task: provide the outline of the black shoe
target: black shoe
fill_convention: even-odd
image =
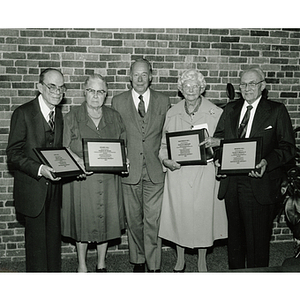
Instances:
[[[159,269],[155,269],[157,270],[148,270],[148,272],[153,273],[159,273],[162,271]]]
[[[186,265],[185,263],[183,269],[179,270],[177,270],[173,269],[173,272],[176,273],[184,273],[185,271]]]
[[[133,270],[133,272],[144,273],[145,271],[145,263],[140,263],[142,264],[135,264]]]
[[[98,273],[107,272],[107,269],[106,268],[102,268],[98,269],[96,265],[96,271],[97,273],[100,272]]]

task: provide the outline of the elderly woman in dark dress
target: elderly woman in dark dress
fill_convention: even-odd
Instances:
[[[82,178],[78,178],[64,184],[63,189],[62,222],[62,235],[74,239],[76,243],[78,258],[78,272],[87,272],[86,258],[88,243],[91,242],[97,243],[97,248],[98,260],[96,268],[96,272],[106,272],[105,257],[109,240],[119,238],[124,225],[123,202],[121,184],[119,175],[99,173],[88,173]],[[63,143],[71,152],[76,160],[84,170],[82,143],[82,138],[102,138],[125,139],[125,127],[118,112],[104,105],[107,93],[107,84],[104,78],[99,75],[92,75],[85,81],[84,88],[85,101],[80,106],[72,107],[71,111],[66,114],[64,121],[64,139]]]

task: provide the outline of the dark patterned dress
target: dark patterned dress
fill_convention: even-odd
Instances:
[[[125,228],[123,205],[123,197],[120,176],[113,174],[95,173],[86,177],[86,180],[68,179],[63,186],[62,223],[62,236],[70,237],[77,241],[86,242],[102,242],[121,237],[121,230]],[[103,114],[102,118],[97,129],[93,122],[88,116],[85,101],[81,106],[72,108],[70,112],[66,114],[64,121],[64,131],[63,142],[64,146],[69,148],[77,155],[81,158],[83,157],[82,144],[82,138],[100,138],[125,139],[125,127],[118,112],[106,106],[102,108]]]

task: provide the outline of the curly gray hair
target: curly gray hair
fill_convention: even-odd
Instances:
[[[193,69],[189,69],[189,70],[184,71],[178,79],[178,89],[182,91],[182,87],[185,81],[190,80],[196,80],[202,88],[205,88],[207,84],[206,83],[205,79],[202,73],[201,73],[197,70]]]
[[[105,85],[107,89],[107,82],[106,80],[102,75],[98,74],[93,74],[91,75],[86,79],[84,83],[84,87],[86,87],[87,83],[91,80],[93,80],[97,79],[101,81],[105,84]]]

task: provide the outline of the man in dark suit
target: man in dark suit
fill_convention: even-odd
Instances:
[[[215,132],[214,137],[226,140],[230,139],[262,137],[262,158],[256,168],[247,175],[231,175],[221,178],[218,198],[225,200],[228,222],[228,245],[229,269],[236,269],[245,268],[245,257],[248,268],[267,267],[269,262],[269,244],[272,232],[273,221],[280,201],[280,189],[283,173],[282,167],[295,157],[295,139],[289,115],[284,104],[268,100],[263,92],[266,86],[265,78],[261,68],[252,68],[243,72],[240,79],[240,88],[243,99],[231,102],[227,104],[221,116]],[[247,115],[248,122],[243,118]]]
[[[61,101],[66,90],[62,73],[55,69],[46,69],[40,75],[40,79],[38,85],[39,94],[35,99],[16,108],[12,115],[7,150],[6,148],[9,167],[11,167],[14,173],[14,196],[16,211],[24,216],[25,220],[25,237],[26,259],[26,268],[27,272],[59,272],[61,263],[61,246],[60,223],[61,195],[61,189],[60,178],[53,175],[53,169],[48,166],[41,164],[33,149],[35,148],[62,147],[62,140],[63,120],[61,111],[57,106]]]
[[[116,96],[112,100],[112,107],[118,111],[121,115],[126,128],[127,136],[127,144],[128,158],[130,162],[129,176],[123,179],[123,184],[125,211],[127,220],[128,238],[130,258],[130,262],[134,264],[133,272],[145,272],[145,262],[150,272],[159,272],[161,263],[161,241],[158,237],[164,179],[164,175],[161,163],[158,157],[161,139],[162,131],[166,113],[170,106],[170,101],[168,97],[149,88],[150,83],[152,79],[152,71],[150,63],[144,59],[139,59],[131,65],[130,72],[130,78],[133,89]]]

